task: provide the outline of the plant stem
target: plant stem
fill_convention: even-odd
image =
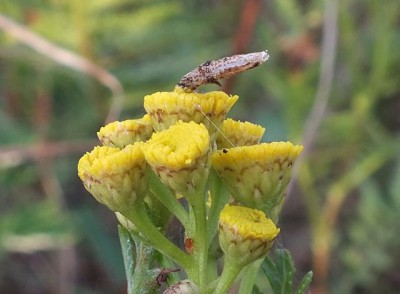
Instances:
[[[207,287],[208,259],[208,251],[207,230],[206,205],[204,195],[204,189],[201,189],[200,193],[196,191],[196,195],[191,195],[192,203],[192,208],[194,216],[195,222],[195,233],[193,238],[195,249],[194,255],[197,261],[197,266],[194,270],[196,273],[196,283],[199,288],[200,293],[204,293]]]
[[[188,215],[186,211],[169,189],[161,183],[160,179],[156,176],[154,172],[149,171],[149,175],[150,185],[151,189],[154,194],[160,201],[160,202],[164,204],[172,214],[174,214],[184,227],[186,228],[188,224]]]
[[[254,262],[248,266],[244,269],[244,274],[240,284],[239,293],[240,294],[251,294],[255,283],[256,282],[257,274],[261,265],[263,261],[263,259],[259,259]]]
[[[231,287],[241,270],[241,267],[236,264],[230,259],[226,259],[224,263],[224,266],[223,271],[220,277],[216,288],[214,292],[212,293],[217,294],[226,294]]]
[[[121,212],[122,214],[135,224],[138,229],[146,238],[151,245],[161,253],[166,255],[176,262],[186,270],[192,266],[192,262],[191,257],[187,255],[180,249],[163,235],[154,225],[150,220],[146,213],[143,205],[136,204],[133,209],[125,212]]]
[[[211,169],[209,177],[211,185],[211,196],[212,200],[208,218],[208,224],[207,233],[209,246],[217,232],[218,226],[219,216],[221,211],[228,201],[229,199],[229,194],[222,182],[219,176],[215,170]]]

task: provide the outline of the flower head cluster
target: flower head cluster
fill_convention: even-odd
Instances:
[[[219,91],[203,94],[185,91],[177,86],[172,92],[160,92],[144,97],[144,107],[148,113],[139,119],[126,120],[113,122],[101,128],[97,134],[101,143],[105,146],[95,148],[81,159],[78,165],[78,174],[88,191],[101,203],[116,211],[123,209],[129,209],[129,205],[125,206],[123,204],[133,203],[139,193],[141,200],[148,192],[146,167],[149,165],[153,171],[157,174],[162,182],[178,196],[191,194],[204,186],[211,166],[212,147],[215,143],[216,132],[223,122],[226,114],[237,100],[238,96],[231,96]],[[128,156],[128,150],[134,153]]]
[[[265,128],[248,122],[234,121],[225,117],[238,98],[219,91],[202,94],[177,87],[171,92],[158,92],[144,97],[144,107],[147,114],[139,119],[111,123],[100,129],[97,135],[104,146],[98,146],[81,158],[78,164],[78,174],[87,190],[101,203],[116,212],[121,223],[130,230],[137,230],[147,242],[182,266],[187,271],[194,293],[205,287],[207,275],[207,258],[209,242],[218,230],[220,246],[225,255],[226,264],[240,268],[266,255],[280,231],[275,224],[284,201],[294,162],[301,152],[303,147],[287,142],[260,143]],[[194,250],[186,253],[173,246],[160,232],[160,226],[144,221],[150,213],[162,215],[166,209],[178,218],[184,227],[187,240],[191,240]],[[225,185],[229,193],[228,197],[222,197],[220,188],[212,189],[214,185]],[[184,208],[175,197],[181,195],[188,200],[189,209]],[[143,203],[154,203],[161,202],[151,209],[144,209]],[[205,204],[210,194],[212,199],[208,210]],[[179,282],[171,291],[177,287],[190,287]],[[229,197],[235,203],[227,204]],[[216,172],[209,173],[212,167]]]

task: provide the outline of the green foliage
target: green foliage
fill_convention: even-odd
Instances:
[[[34,252],[40,250],[45,250],[69,246],[76,242],[76,234],[72,225],[69,219],[66,215],[59,215],[59,211],[51,201],[42,201],[37,203],[16,208],[11,212],[2,215],[0,225],[0,253],[4,254],[8,252]]]
[[[396,272],[399,270],[398,261],[400,257],[396,249],[400,248],[400,235],[393,233],[397,231],[398,215],[400,208],[400,184],[398,180],[400,177],[400,164],[394,167],[389,179],[389,187],[383,187],[372,181],[365,183],[361,188],[358,208],[349,225],[348,239],[341,249],[340,255],[347,268],[347,273],[351,273],[351,280],[347,277],[343,277],[343,288],[337,290],[352,292],[356,289],[362,289],[367,293],[374,293],[377,291],[392,292],[396,292],[395,288],[389,284],[384,285],[383,278],[391,272]]]
[[[300,282],[296,289],[293,284],[294,276],[296,270],[291,256],[288,250],[282,249],[276,249],[275,252],[275,257],[273,262],[269,257],[265,258],[262,264],[262,270],[268,279],[274,294],[289,294],[293,293],[302,294],[306,293],[308,287],[311,282],[313,274],[311,271],[306,274]]]
[[[109,237],[105,227],[99,225],[98,215],[94,213],[91,209],[84,207],[76,210],[75,217],[76,227],[79,228],[80,234],[86,237],[90,250],[94,253],[96,258],[105,268],[110,276],[117,281],[122,281],[124,276],[124,270],[122,262],[120,247],[117,240]]]

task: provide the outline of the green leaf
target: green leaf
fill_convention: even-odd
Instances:
[[[313,273],[312,271],[309,271],[303,278],[299,284],[299,285],[296,292],[298,294],[304,294],[310,283],[312,281]]]
[[[123,280],[124,272],[121,260],[119,245],[109,234],[104,227],[98,217],[92,209],[85,207],[83,207],[76,211],[75,215],[76,227],[80,229],[81,235],[85,236],[89,242],[91,249],[95,254],[98,259],[104,266],[112,277],[112,279],[118,281]]]
[[[283,250],[277,250],[277,263],[276,261],[277,268],[283,278],[282,281],[282,288],[281,293],[291,293],[292,287],[292,283],[294,271],[295,271],[292,259],[289,252],[287,250],[281,249]]]
[[[257,285],[254,285],[253,289],[252,294],[262,294],[263,293],[259,288]]]
[[[274,263],[267,257],[262,264],[262,269],[265,274],[267,277],[272,288],[274,293],[280,293],[281,286],[280,284],[281,282],[279,273]]]
[[[122,252],[124,264],[126,277],[128,286],[128,291],[133,288],[133,279],[135,268],[135,258],[136,254],[135,245],[133,240],[130,235],[129,231],[122,226],[118,224],[118,229],[119,237],[121,245]]]
[[[275,263],[268,257],[263,261],[262,266],[263,271],[268,279],[272,289],[275,294],[291,294],[293,291],[293,281],[295,270],[294,264],[291,256],[289,251],[284,249],[277,249],[275,256]],[[304,293],[310,283],[312,279],[312,272],[307,273],[300,283],[296,292],[297,293]]]

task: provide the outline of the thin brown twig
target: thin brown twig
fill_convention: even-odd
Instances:
[[[322,43],[321,50],[321,62],[319,82],[313,106],[307,120],[303,140],[304,150],[295,167],[293,173],[293,177],[288,189],[288,198],[293,190],[293,188],[296,180],[299,174],[299,169],[302,163],[308,156],[312,150],[317,134],[319,128],[322,122],[327,109],[334,75],[337,44],[337,30],[338,8],[337,0],[327,0],[325,6]],[[315,285],[314,292],[321,294],[327,292],[327,278],[329,263],[330,245],[327,236],[331,232],[326,232],[319,230],[320,227],[318,223],[316,228],[314,228],[313,257],[314,280]],[[326,216],[321,216],[321,220],[325,217]]]
[[[106,123],[117,119],[121,111],[122,105],[123,105],[124,93],[122,85],[117,78],[105,69],[89,60],[55,44],[49,41],[25,27],[15,22],[9,18],[1,14],[0,15],[0,29],[31,48],[37,52],[60,64],[88,75],[94,78],[111,91],[112,95],[112,100],[109,112],[107,116]]]
[[[28,161],[38,161],[44,158],[51,158],[68,155],[74,153],[82,153],[90,149],[98,143],[94,140],[78,140],[76,141],[48,142],[42,143],[38,143],[27,145],[11,145],[0,147],[0,167],[10,167],[17,166],[24,163]]]
[[[293,170],[293,174],[291,182],[288,189],[288,198],[290,195],[299,173],[299,169],[301,166],[301,162],[306,159],[312,150],[317,134],[319,128],[326,112],[331,91],[334,74],[334,68],[336,55],[337,39],[337,19],[338,15],[337,2],[336,0],[330,0],[326,2],[324,14],[324,18],[323,33],[321,49],[321,60],[319,80],[313,106],[307,119],[302,143],[304,147],[302,154],[298,160]]]

